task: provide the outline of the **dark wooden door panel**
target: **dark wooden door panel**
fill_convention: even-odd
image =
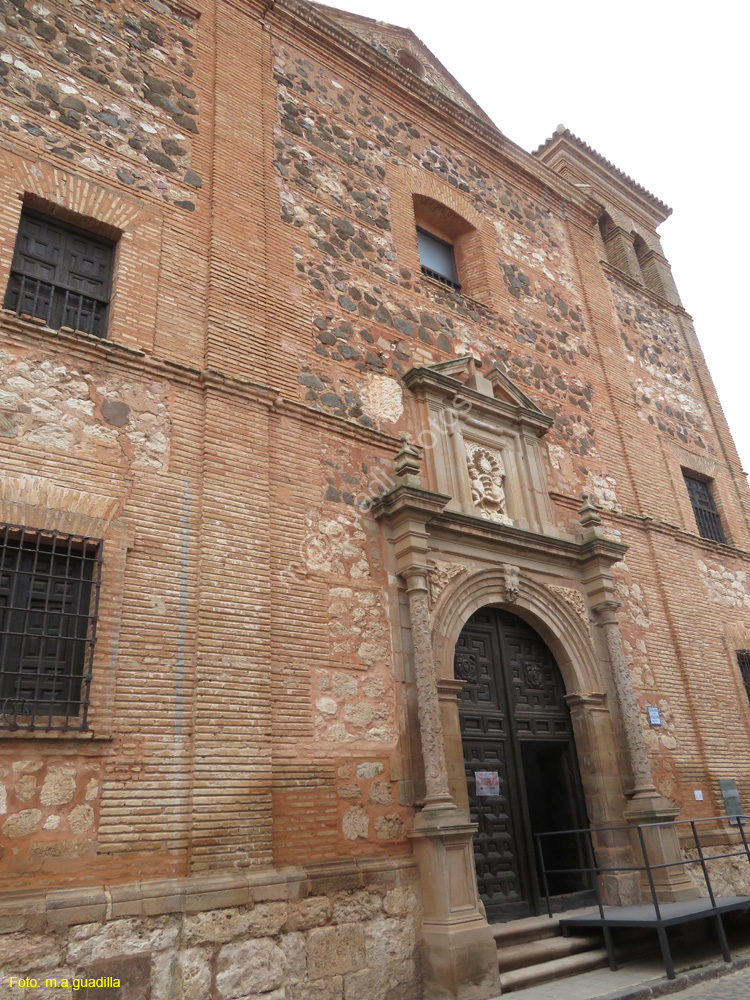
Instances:
[[[568,786],[550,789],[551,808],[540,813],[539,802],[530,803],[527,795],[545,796],[546,775],[557,782],[557,769],[544,762],[557,760],[556,753],[574,754],[572,729],[561,677],[550,650],[533,629],[516,616],[484,608],[469,619],[457,642],[454,667],[456,677],[466,682],[460,696],[460,719],[471,820],[478,826],[473,842],[479,892],[490,920],[508,920],[536,913],[539,894],[532,831],[539,813],[547,824],[556,813],[566,829],[581,812]],[[499,794],[477,794],[477,771],[498,772]],[[524,775],[524,760],[530,773],[528,784]],[[566,808],[559,807],[560,794],[566,799]]]

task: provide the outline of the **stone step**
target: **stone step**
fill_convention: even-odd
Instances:
[[[609,965],[606,950],[602,948],[552,960],[541,964],[506,972],[500,974],[501,989],[503,994],[589,971]]]
[[[492,925],[492,929],[498,948],[506,947],[508,945],[538,940],[561,935],[560,922],[559,917],[537,916]]]
[[[591,935],[589,936],[561,937],[552,937],[500,947],[498,951],[498,966],[501,973],[542,964],[583,952],[601,949],[601,936]]]

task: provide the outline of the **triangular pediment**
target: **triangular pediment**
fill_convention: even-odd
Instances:
[[[494,397],[531,411],[543,416],[543,412],[499,367],[495,365],[484,377],[492,384]]]
[[[490,119],[474,100],[419,38],[411,30],[321,4],[315,3],[315,7],[332,20],[354,34],[368,45],[397,64],[465,109],[492,124]]]
[[[537,427],[539,433],[545,433],[553,422],[509,377],[498,365],[494,366],[487,374],[483,374],[473,356],[466,355],[457,358],[413,368],[405,374],[403,379],[410,391],[430,387],[439,394],[456,394],[460,385],[462,394],[468,390],[473,404],[495,410],[498,416],[521,418]]]

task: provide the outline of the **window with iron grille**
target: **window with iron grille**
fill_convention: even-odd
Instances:
[[[67,730],[86,731],[101,571],[102,541],[97,539],[12,525],[0,525],[0,730]]]
[[[24,209],[21,217],[4,307],[18,314],[41,318],[52,329],[68,327],[103,338],[106,334],[114,251],[114,244],[110,241],[47,216]]]
[[[737,650],[736,652],[738,663],[742,677],[749,698],[750,700],[750,650]]]
[[[725,542],[725,538],[718,512],[715,505],[709,482],[682,472],[690,499],[699,533],[702,537],[719,542]]]
[[[456,266],[454,248],[451,244],[418,227],[417,230],[418,248],[422,273],[452,288],[456,291],[460,291],[461,287]]]

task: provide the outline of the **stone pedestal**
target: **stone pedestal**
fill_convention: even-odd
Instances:
[[[410,835],[420,870],[424,910],[422,956],[425,996],[433,1000],[487,1000],[500,994],[497,951],[491,927],[487,923],[477,892],[472,841],[475,826],[456,817],[455,810],[441,818],[432,810],[429,819],[419,816]]]
[[[648,826],[642,830],[649,865],[659,865],[682,861],[683,857],[676,825]],[[701,894],[687,874],[684,865],[659,869],[651,872],[659,902],[674,902],[696,898]],[[679,812],[664,797],[656,796],[632,799],[625,811],[626,821],[634,826],[642,824],[665,823],[672,824]],[[635,829],[632,834],[633,849],[639,865],[645,864],[640,838]],[[643,872],[641,879],[641,887],[645,901],[652,899],[647,873]]]

